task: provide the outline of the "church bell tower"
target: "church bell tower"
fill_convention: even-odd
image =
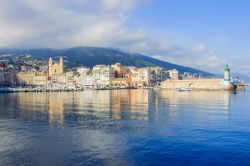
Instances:
[[[48,75],[50,76],[58,74],[60,74],[64,73],[64,61],[62,56],[61,55],[59,62],[57,62],[53,63],[53,61],[51,57],[49,58],[48,67]]]
[[[61,72],[64,73],[64,61],[62,55],[60,58],[59,64],[61,68]]]

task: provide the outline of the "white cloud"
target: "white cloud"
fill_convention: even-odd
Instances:
[[[202,52],[206,51],[206,48],[204,44],[200,44],[196,45],[193,49],[193,51],[198,52]]]
[[[0,37],[0,47],[68,47],[76,45],[98,45],[103,46],[115,44],[121,40],[125,42],[134,41],[140,39],[144,32],[135,30],[130,30],[125,26],[128,18],[126,15],[126,11],[134,7],[140,0],[95,0],[89,1],[87,0],[79,1],[54,0],[56,1],[46,0],[41,1],[25,0],[11,0],[9,1],[0,1],[0,24],[1,28]]]
[[[148,0],[77,0],[73,1],[65,0],[45,0],[41,1],[27,0],[7,0],[9,1],[0,0],[0,25],[1,29],[0,34],[0,47],[18,47],[22,48],[43,47],[49,47],[60,48],[84,45],[111,47],[118,47],[130,51],[134,51],[151,55],[155,55],[156,58],[174,63],[195,67],[214,72],[220,68],[218,67],[222,64],[220,58],[213,51],[208,49],[204,44],[199,44],[193,47],[179,46],[169,35],[155,35],[144,30],[143,27],[131,28],[128,26],[131,18],[128,16],[128,12],[140,4]]]
[[[138,2],[135,0],[102,0],[102,4],[104,7],[104,9],[109,10],[125,11],[130,9]]]

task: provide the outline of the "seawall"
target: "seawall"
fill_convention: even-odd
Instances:
[[[235,90],[235,86],[231,83],[228,85],[224,85],[224,80],[222,79],[187,79],[185,80],[167,80],[162,82],[161,84],[161,88],[166,89],[172,89],[185,88],[189,88],[193,90]]]

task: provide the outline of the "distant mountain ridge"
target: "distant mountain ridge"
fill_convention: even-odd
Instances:
[[[163,61],[144,55],[136,53],[131,53],[123,51],[118,49],[97,47],[81,46],[82,47],[77,47],[62,49],[45,49],[47,48],[41,49],[0,49],[0,55],[5,54],[29,54],[37,58],[48,59],[50,56],[53,57],[63,56],[66,61],[72,62],[66,65],[70,67],[82,65],[89,67],[92,67],[97,64],[104,64],[109,65],[120,62],[122,65],[131,66],[142,67],[157,66],[162,67],[168,69],[176,69],[181,72],[200,73],[206,76],[211,76],[212,74],[200,70],[171,63]]]

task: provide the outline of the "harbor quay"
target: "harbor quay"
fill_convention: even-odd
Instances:
[[[178,70],[174,69],[169,70],[161,67],[144,67],[140,68],[132,66],[123,66],[120,62],[112,65],[96,65],[92,68],[85,67],[69,68],[65,68],[63,56],[61,56],[58,61],[54,61],[50,57],[47,66],[44,66],[39,69],[30,68],[27,66],[20,66],[20,70],[14,70],[4,69],[0,70],[0,92],[38,92],[71,91],[79,91],[87,89],[101,90],[112,89],[150,88],[154,88],[154,87],[173,90],[185,88],[191,90],[235,90],[241,85],[241,90],[244,90],[244,84],[237,80],[233,80],[230,73],[229,65],[226,65],[224,69],[224,78],[210,78],[204,77],[198,74],[186,73],[188,72],[180,73]]]
[[[239,85],[239,81],[232,81],[232,78],[231,78],[229,65],[226,64],[224,70],[224,77],[223,79],[219,78],[204,78],[196,79],[198,78],[184,79],[183,80],[177,79],[180,77],[177,77],[174,79],[167,80],[162,82],[161,85],[162,88],[167,89],[179,89],[184,88],[192,90],[228,90],[228,91],[240,89],[239,88],[236,87]],[[243,89],[241,89],[241,90],[245,90]]]
[[[225,85],[223,79],[191,79],[189,80],[167,80],[162,82],[162,88],[167,89],[172,89],[185,88],[189,88],[193,90],[235,90],[236,88],[234,84],[232,83],[228,84],[230,85]]]

